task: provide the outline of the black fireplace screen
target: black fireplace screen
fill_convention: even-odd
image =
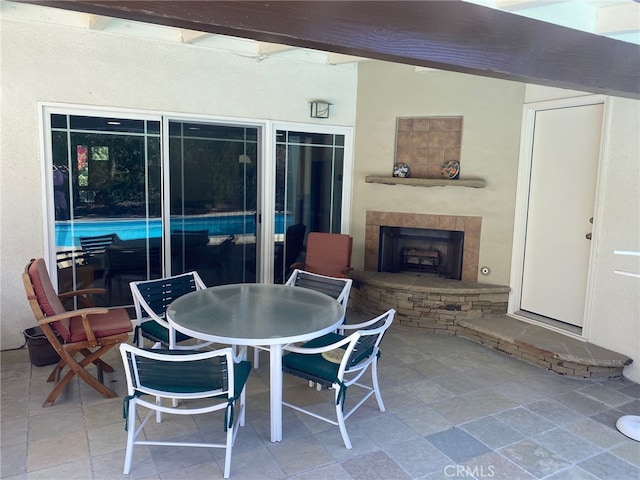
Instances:
[[[458,231],[383,226],[382,226],[381,225],[378,265],[378,272],[395,272],[412,271],[432,274],[450,279],[461,280],[462,274],[464,232]]]

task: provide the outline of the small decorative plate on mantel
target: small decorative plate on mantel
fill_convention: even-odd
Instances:
[[[458,177],[460,170],[460,163],[457,161],[448,161],[443,164],[441,168],[441,172],[442,178],[447,179],[454,179]]]

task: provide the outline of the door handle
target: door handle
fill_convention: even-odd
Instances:
[[[591,240],[592,238],[592,233],[587,233],[585,236],[586,239]]]

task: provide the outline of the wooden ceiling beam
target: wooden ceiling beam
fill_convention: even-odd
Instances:
[[[155,1],[115,0],[35,1],[25,0],[29,3],[180,28],[227,35],[342,54],[536,84],[640,99],[640,46],[570,29],[461,1],[282,1],[268,2],[246,1]]]

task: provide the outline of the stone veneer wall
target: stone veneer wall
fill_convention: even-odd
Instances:
[[[391,308],[396,310],[396,322],[401,325],[421,328],[433,333],[445,335],[456,335],[460,327],[457,323],[462,320],[489,317],[506,313],[509,291],[509,287],[442,279],[434,275],[424,275],[408,273],[395,273],[355,271],[350,275],[353,280],[349,304],[355,311],[370,317],[374,317]]]
[[[489,327],[481,321],[460,321],[459,329],[457,335],[531,364],[562,375],[578,378],[599,379],[618,378],[622,377],[624,367],[632,362],[631,358],[582,341],[557,334],[557,345],[553,348],[543,342],[536,344],[531,339],[535,338],[531,333],[533,329],[544,329],[510,318],[497,318],[493,322],[486,320]],[[569,342],[575,342],[584,345],[585,355],[568,354],[560,351]],[[528,333],[520,338],[510,334],[514,327],[519,325]],[[555,335],[548,332],[544,332],[548,335]]]
[[[459,231],[464,232],[462,280],[476,282],[478,278],[480,242],[482,217],[445,215],[422,214],[390,212],[366,211],[365,252],[364,266],[366,271],[377,271],[378,265],[380,226],[384,226]]]
[[[436,276],[411,273],[398,273],[353,271],[351,275],[353,281],[349,305],[360,314],[372,318],[391,308],[397,311],[394,323],[404,326],[419,328],[430,333],[453,336],[458,335],[526,362],[566,376],[596,379],[621,377],[624,366],[633,361],[625,356],[506,316],[509,287],[443,279]],[[584,348],[585,354],[566,352],[562,349],[572,342]],[[534,330],[543,331],[544,335],[533,335]]]

